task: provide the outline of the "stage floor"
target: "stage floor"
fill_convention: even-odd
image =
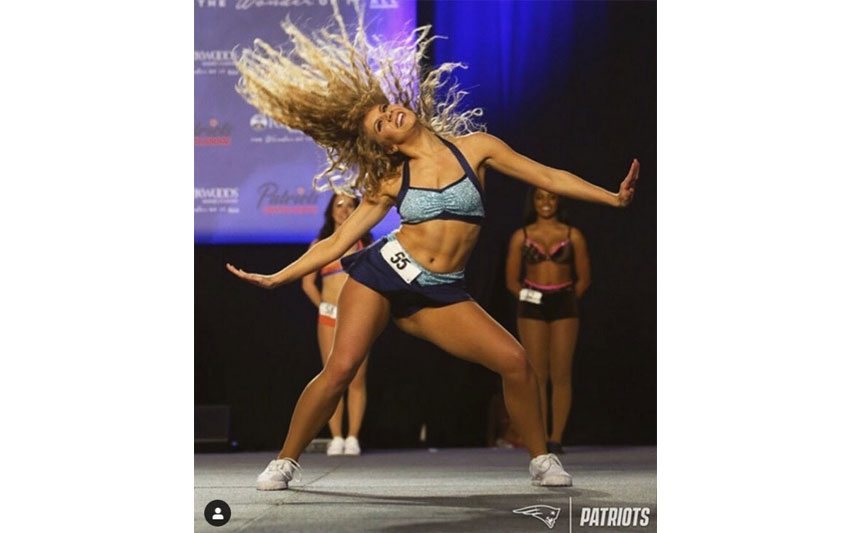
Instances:
[[[268,532],[404,531],[447,533],[477,531],[501,532],[572,531],[619,532],[656,530],[656,447],[569,447],[560,459],[573,478],[573,488],[544,488],[531,486],[527,469],[529,460],[525,451],[478,448],[427,450],[372,450],[359,457],[331,457],[315,453],[302,455],[303,480],[284,491],[255,491],[255,479],[277,452],[195,455],[195,531],[225,530]],[[649,523],[644,527],[595,527],[579,524],[583,512],[590,520],[596,508],[649,508]],[[216,528],[205,522],[204,509],[210,500],[225,500],[232,512],[228,524]],[[516,514],[512,510],[535,505],[547,505],[560,510],[552,529],[535,517]],[[568,518],[571,498],[571,525]]]

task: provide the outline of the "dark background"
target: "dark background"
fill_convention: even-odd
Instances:
[[[417,24],[434,23],[434,32],[451,38],[438,42],[432,55],[435,61],[463,61],[470,67],[457,76],[468,91],[467,105],[484,107],[487,129],[520,152],[544,164],[572,172],[610,190],[616,190],[634,156],[643,164],[636,202],[626,211],[570,201],[570,222],[586,234],[592,263],[592,285],[581,304],[581,326],[574,367],[574,404],[563,442],[570,444],[654,444],[656,437],[656,131],[655,4],[651,2],[420,2]],[[254,272],[273,273],[306,251],[307,245],[195,245],[195,404],[230,404],[232,412],[231,437],[244,449],[277,449],[283,441],[296,400],[305,385],[321,368],[316,339],[316,311],[297,283],[268,292],[242,282],[225,271],[225,261]],[[421,424],[427,424],[427,446],[483,446],[486,442],[488,402],[499,389],[498,376],[483,368],[454,358],[424,342],[404,335],[391,324],[372,348],[368,371],[368,403],[360,439],[364,448],[417,446]],[[486,222],[466,273],[471,296],[515,335],[515,303],[504,287],[503,275],[508,236],[520,226],[526,185],[491,171],[486,175]]]

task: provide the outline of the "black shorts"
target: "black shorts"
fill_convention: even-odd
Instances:
[[[542,297],[540,305],[524,301],[519,301],[517,314],[518,318],[541,320],[549,322],[554,320],[579,317],[578,305],[574,290],[571,286],[560,290],[550,292],[542,291]]]

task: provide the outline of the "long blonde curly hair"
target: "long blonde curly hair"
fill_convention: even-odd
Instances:
[[[363,126],[363,119],[368,110],[378,104],[395,103],[412,109],[420,123],[439,136],[455,136],[486,129],[474,120],[483,114],[481,108],[459,111],[460,100],[467,94],[454,83],[447,88],[444,99],[438,102],[437,90],[446,86],[450,73],[458,67],[466,68],[460,63],[444,63],[432,69],[422,68],[427,46],[437,37],[428,35],[430,26],[418,27],[405,36],[384,42],[377,37],[368,38],[364,27],[364,6],[359,1],[355,3],[358,21],[351,38],[335,0],[331,0],[334,24],[307,36],[288,19],[281,24],[293,45],[293,50],[285,54],[259,39],[255,40],[253,49],[244,49],[236,64],[242,75],[236,87],[238,93],[251,105],[285,126],[302,131],[326,151],[328,167],[312,179],[316,190],[355,191],[370,195],[378,191],[381,180],[391,176],[404,159],[403,154],[389,154],[384,147],[369,138]]]

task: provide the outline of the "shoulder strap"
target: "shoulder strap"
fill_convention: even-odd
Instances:
[[[449,148],[459,163],[468,178],[473,182],[481,196],[483,195],[482,187],[476,174],[461,152],[454,144],[439,136],[438,138]]]
[[[410,177],[409,164],[409,159],[406,159],[403,164],[402,179],[400,188],[396,198],[396,206],[398,211],[405,196],[409,188]]]

